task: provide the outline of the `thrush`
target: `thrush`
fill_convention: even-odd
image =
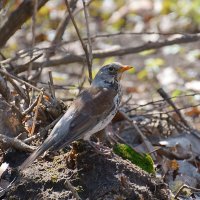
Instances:
[[[19,170],[23,170],[31,164],[41,155],[47,150],[51,151],[55,151],[64,148],[72,142],[79,139],[89,140],[91,135],[105,128],[111,121],[115,115],[118,109],[121,99],[121,89],[120,82],[123,72],[133,67],[116,63],[112,63],[102,67],[97,74],[92,82],[91,86],[87,89],[82,92],[73,102],[69,108],[63,116],[54,127],[50,134],[46,139],[43,144],[30,155],[22,164],[19,168]]]

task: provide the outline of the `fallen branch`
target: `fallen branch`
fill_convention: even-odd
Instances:
[[[75,198],[77,199],[75,200],[81,200],[80,196],[78,194],[78,192],[77,192],[75,187],[71,184],[69,180],[66,179],[64,184],[66,188],[70,190]]]
[[[181,36],[177,38],[173,39],[168,39],[160,41],[154,42],[148,42],[142,45],[135,47],[120,48],[107,50],[99,50],[93,51],[93,58],[104,58],[114,56],[120,56],[137,53],[142,51],[161,48],[165,46],[170,46],[170,45],[187,43],[199,41],[200,39],[200,34],[192,34],[194,35],[189,35]],[[85,54],[77,55],[71,54],[67,54],[67,55],[50,59],[46,65],[46,67],[62,65],[63,64],[67,64],[79,62],[77,63],[83,63],[86,61]],[[18,68],[18,73],[20,73],[26,71],[28,66],[26,65],[16,65],[17,70]],[[40,62],[34,62],[33,65],[33,69],[36,69],[40,67],[46,61],[42,61]]]
[[[185,184],[181,186],[175,196],[174,199],[178,199],[179,194],[184,190],[182,189],[185,189],[186,188],[196,192],[200,192],[200,189],[189,186]]]
[[[35,148],[26,144],[20,140],[16,138],[13,138],[0,134],[0,143],[3,143],[5,145],[16,149],[19,150],[27,152],[32,152],[36,149]]]

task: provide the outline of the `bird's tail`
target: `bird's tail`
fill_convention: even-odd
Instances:
[[[52,141],[48,141],[48,142],[46,141],[27,158],[18,168],[19,171],[22,171],[23,170],[33,163],[35,160],[36,159],[51,147],[52,143]]]

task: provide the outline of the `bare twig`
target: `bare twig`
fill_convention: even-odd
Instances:
[[[174,113],[176,111],[172,110],[169,110],[171,111],[155,112],[146,114],[142,114],[142,116],[156,115],[165,114],[166,114],[166,115],[170,113]],[[193,105],[183,107],[178,109],[179,111],[184,110],[189,108],[193,108],[198,107],[200,106],[200,104],[196,104],[196,105],[191,106]],[[133,108],[135,109],[131,109],[127,111],[126,112],[126,113],[132,111],[133,110],[137,110],[137,108]],[[139,107],[141,107],[140,105]]]
[[[178,37],[174,39],[167,39],[159,41],[153,42],[148,42],[142,45],[135,47],[118,48],[113,50],[114,49],[108,50],[99,50],[93,51],[93,58],[104,58],[114,56],[120,56],[137,53],[143,51],[153,49],[157,49],[165,46],[169,46],[175,44],[181,44],[186,43],[195,42],[200,40],[200,34],[195,34],[191,35],[186,35]],[[86,60],[85,54],[77,55],[72,54],[68,54],[68,55],[63,56],[52,59],[50,59],[48,63],[47,62],[46,67],[55,66],[65,64],[76,63],[74,62],[84,63]],[[27,66],[16,65],[17,70],[18,68],[18,74],[27,70]],[[46,61],[42,61],[40,62],[34,62],[33,65],[33,69],[36,69],[40,67]]]
[[[147,138],[142,132],[139,128],[128,115],[121,111],[119,111],[122,116],[133,125],[133,126],[141,137],[146,147],[149,152],[153,152],[154,150],[153,146],[152,145],[148,139]],[[155,160],[156,160],[155,156],[156,155],[152,154],[152,158]]]
[[[181,121],[182,121],[185,126],[189,128],[190,126],[186,120],[185,120],[183,116],[179,110],[170,98],[168,94],[162,89],[164,88],[159,88],[157,91],[164,100],[171,106],[172,106],[172,107],[176,113],[179,117]]]
[[[174,198],[177,199],[179,195],[182,191],[182,190],[186,188],[196,192],[200,192],[200,189],[189,186],[185,184],[183,184],[180,188],[176,194]]]
[[[90,84],[92,81],[92,67],[90,62],[90,58],[87,47],[84,43],[82,39],[78,28],[75,21],[70,9],[70,7],[68,1],[69,0],[65,0],[66,4],[69,14],[69,15],[71,19],[75,29],[78,37],[82,46],[83,49],[85,53],[86,61],[88,66],[89,80]]]
[[[43,91],[39,94],[39,98],[35,109],[35,112],[32,125],[31,131],[30,135],[33,135],[34,132],[37,119],[39,107],[42,100],[43,95]]]
[[[27,66],[31,66],[29,65],[31,64],[36,60],[42,56],[43,54],[42,53],[36,56],[31,58],[26,64],[20,66],[23,68],[23,66]],[[14,74],[18,74],[19,73],[18,70],[20,70],[16,67],[17,68],[14,68],[13,72],[14,70]],[[26,68],[25,72],[27,69],[27,67]],[[38,70],[38,69],[37,68],[37,70]]]
[[[34,7],[33,8],[32,22],[31,26],[32,36],[32,48],[34,48],[35,44],[35,35],[36,21],[36,17],[38,5],[38,0],[33,0]],[[29,67],[27,71],[27,79],[30,75],[32,70],[32,62],[30,62]],[[33,52],[31,52],[30,57],[31,60],[33,56]]]
[[[9,102],[12,98],[11,99],[11,95],[9,87],[7,86],[7,82],[6,81],[4,76],[3,78],[0,74],[0,93],[6,100],[7,101]]]
[[[113,37],[117,36],[126,35],[140,35],[138,36],[145,35],[158,35],[167,36],[180,35],[185,36],[189,35],[193,35],[195,33],[189,33],[173,32],[169,33],[155,32],[141,32],[125,31],[118,31],[120,32],[110,33],[104,33],[93,35],[91,36],[91,40],[93,40],[97,38]],[[83,40],[87,40],[87,38],[83,38]]]
[[[57,46],[57,45],[54,44],[57,43],[58,43],[60,39],[61,40],[63,33],[64,35],[65,28],[67,25],[69,21],[70,17],[69,16],[67,17],[63,20],[59,26],[54,39],[51,44],[50,51],[46,51],[45,56],[46,61],[40,66],[39,71],[37,68],[37,72],[34,75],[34,76],[29,77],[29,80],[31,80],[35,79],[41,75],[43,69],[48,63],[50,58],[54,53]],[[78,0],[72,0],[70,3],[70,8],[71,6],[74,11],[77,1]],[[31,69],[32,67],[32,62],[31,64]]]
[[[75,16],[85,8],[82,7],[78,9],[74,12],[74,16]],[[86,2],[86,6],[88,6],[95,0],[89,0]],[[87,38],[86,37],[86,39],[87,39]]]
[[[53,99],[55,100],[56,99],[54,86],[52,74],[52,71],[49,71],[49,81],[50,79],[49,84],[50,93]]]
[[[33,1],[34,5],[32,19],[32,28],[31,26],[32,32],[32,47],[36,46],[35,45],[35,35],[36,21],[36,17],[38,6],[38,0],[35,0]]]
[[[56,123],[61,119],[62,115],[60,117],[55,120],[50,124],[43,129],[38,133],[28,138],[23,141],[25,143],[29,143],[36,139],[44,136],[48,130],[55,126]]]
[[[42,90],[25,81],[20,79],[20,78],[17,77],[1,69],[0,68],[0,73],[4,75],[9,76],[15,80],[21,83],[22,84],[26,85],[26,86],[30,87],[39,92],[43,91]],[[50,97],[49,94],[48,95],[45,91],[44,93],[45,95],[49,97]]]
[[[90,66],[92,66],[93,55],[92,54],[92,44],[91,39],[89,26],[89,22],[88,17],[89,19],[87,5],[85,1],[86,0],[82,0],[84,9],[84,13],[86,22],[87,34],[88,48],[89,58]]]
[[[17,115],[18,113],[19,118],[22,119],[23,117],[23,116],[20,110],[14,105],[5,101],[5,105],[6,104],[13,109],[13,110]]]
[[[16,60],[20,58],[20,55],[18,55],[13,58],[9,58],[2,61],[0,61],[0,64],[7,64],[12,65],[11,67],[13,68],[11,68],[12,70],[15,69],[16,70],[13,65],[11,63],[11,62]],[[29,65],[31,61],[32,62],[36,60],[44,54],[42,53],[40,53],[26,63],[23,65]],[[33,51],[32,49],[31,51]]]
[[[69,189],[71,191],[76,200],[81,200],[81,199],[73,185],[66,179],[64,184],[68,190]]]
[[[153,101],[151,101],[147,103],[138,105],[137,107],[133,108],[130,109],[126,111],[127,112],[125,113],[130,112],[134,110],[137,110],[143,107],[151,105],[157,105],[165,102],[164,101],[162,98],[161,100]],[[167,98],[166,99],[166,100],[171,99],[178,98],[189,97],[193,97],[197,95],[200,95],[200,93],[196,92],[197,93],[186,94],[184,95],[174,96]],[[200,104],[198,104],[196,105],[190,106],[182,108],[179,108],[179,110],[187,109],[188,108],[192,107],[196,107],[200,105]],[[173,111],[168,111],[171,112],[175,112]],[[132,103],[131,105],[133,105]]]
[[[70,20],[70,16],[69,16],[68,12],[66,12],[64,17],[59,24],[57,29],[56,32],[55,36],[51,43],[51,51],[48,53],[53,54],[54,54],[55,50],[56,46],[57,47],[56,43],[57,45],[61,40],[67,26]],[[74,13],[72,12],[76,9],[76,5],[78,0],[72,0],[71,2],[70,0],[70,4],[71,12]]]
[[[31,0],[27,1],[23,1],[18,7],[15,11],[13,11],[9,17],[3,25],[1,26],[0,31],[0,48],[2,48],[6,43],[11,36],[20,28],[21,28],[22,24],[32,16],[32,12],[34,7],[33,1]],[[45,4],[48,0],[39,0],[38,3],[38,10]],[[25,11],[27,12],[24,12]]]
[[[40,97],[39,95],[34,101],[27,109],[22,112],[23,117],[24,116],[31,112],[37,104],[38,100]]]
[[[23,88],[22,88],[16,84],[14,80],[9,76],[7,76],[8,81],[11,83],[19,95],[24,99],[26,103],[29,103],[29,99],[25,93],[24,94]]]
[[[0,143],[4,143],[2,144],[7,145],[10,147],[12,147],[16,149],[28,152],[32,152],[36,149],[35,148],[26,144],[20,140],[15,138],[11,138],[4,135],[0,134]]]
[[[0,53],[1,58],[2,56],[3,61],[6,60],[7,60],[3,53],[1,51]],[[14,65],[13,67],[12,63],[9,63],[11,69],[14,69]],[[1,60],[0,64],[2,62]],[[10,59],[9,58],[9,60],[10,60]]]

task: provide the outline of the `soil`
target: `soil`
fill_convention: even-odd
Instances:
[[[74,195],[78,194],[82,200],[90,199],[88,200],[105,200],[122,199],[131,200],[136,199],[165,200],[169,199],[169,190],[162,180],[154,177],[133,164],[130,161],[124,160],[118,156],[112,153],[109,155],[103,155],[98,153],[90,146],[85,142],[74,142],[71,150],[66,153],[63,152],[59,155],[49,155],[39,159],[32,165],[25,170],[19,175],[17,180],[3,198],[4,199],[20,200],[35,199],[76,199]],[[26,155],[19,154],[19,156],[12,156],[12,160],[18,160],[18,164],[13,162],[16,167],[19,163],[19,160],[23,161]],[[74,187],[69,187],[68,180]],[[72,192],[74,188],[76,192]]]

